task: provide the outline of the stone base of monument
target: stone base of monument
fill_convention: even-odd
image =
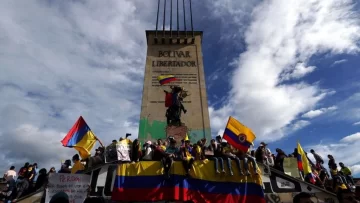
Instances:
[[[166,129],[166,136],[169,137],[175,137],[173,138],[177,141],[177,145],[179,145],[181,144],[181,140],[184,139],[188,131],[188,127],[184,125],[180,126],[167,126]]]

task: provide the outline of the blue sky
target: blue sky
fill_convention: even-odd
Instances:
[[[355,173],[360,173],[360,160],[356,150],[360,143],[360,83],[357,79],[360,75],[359,43],[360,35],[360,9],[357,1],[346,0],[340,3],[336,0],[300,0],[295,3],[284,0],[247,1],[227,0],[210,0],[205,3],[197,1],[193,3],[195,29],[204,31],[203,50],[212,131],[213,135],[221,134],[228,117],[232,115],[254,130],[257,136],[256,145],[261,141],[268,142],[271,149],[280,148],[287,153],[291,153],[298,139],[306,150],[313,148],[325,157],[329,154],[334,154],[336,160],[352,167]],[[58,166],[60,161],[73,155],[76,151],[61,147],[60,141],[80,115],[84,117],[97,136],[107,143],[129,132],[137,134],[146,51],[145,30],[155,28],[156,1],[131,0],[81,1],[8,1],[0,9],[3,16],[0,20],[0,95],[0,132],[2,153],[0,157],[5,168],[12,164],[18,166],[26,161],[37,162],[43,167]]]

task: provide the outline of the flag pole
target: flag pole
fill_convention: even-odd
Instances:
[[[95,139],[100,143],[101,147],[105,148],[103,144],[100,139],[96,136],[95,135]]]

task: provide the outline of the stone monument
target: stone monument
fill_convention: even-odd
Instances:
[[[160,9],[161,1],[159,0],[158,4],[157,21],[156,30],[150,30],[146,31],[147,43],[147,52],[140,120],[139,131],[139,138],[142,143],[149,140],[154,141],[158,139],[165,139],[170,136],[174,137],[178,142],[187,135],[193,143],[205,137],[208,141],[211,139],[210,124],[207,99],[202,52],[202,31],[194,31],[192,19],[191,0],[181,1],[184,28],[180,30],[179,21],[179,1],[168,1],[164,0],[162,4],[164,6],[163,25],[163,30],[158,30],[159,13]],[[186,21],[186,12],[184,3],[189,3],[190,9],[189,11],[191,28],[188,32],[185,26],[190,23]],[[166,13],[170,12],[170,30],[165,30]],[[160,84],[160,78],[172,78],[167,84]],[[173,20],[173,7],[176,7],[176,18]],[[173,21],[177,21],[176,29],[173,30]],[[167,7],[166,3],[171,7]]]

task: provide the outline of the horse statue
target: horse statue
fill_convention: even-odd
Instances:
[[[164,91],[166,95],[165,100],[165,106],[168,107],[166,111],[167,125],[171,125],[180,126],[182,125],[181,120],[181,112],[186,113],[187,111],[184,107],[182,103],[184,98],[190,95],[189,94],[183,87],[177,86],[170,86],[171,90],[171,92],[169,92],[165,90]]]

